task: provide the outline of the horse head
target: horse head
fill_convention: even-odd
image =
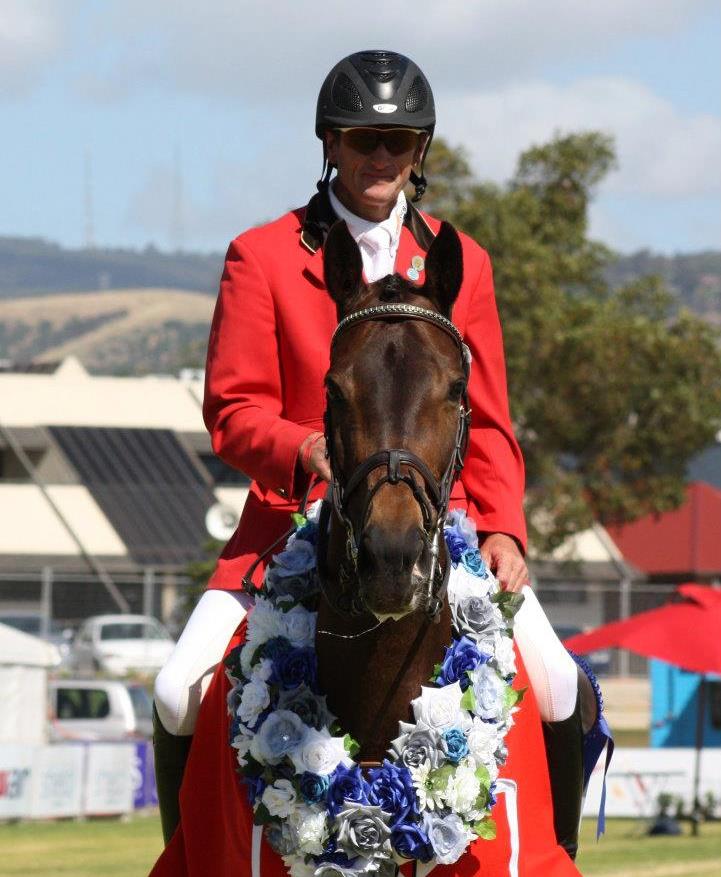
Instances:
[[[458,234],[444,222],[425,259],[425,285],[418,287],[396,274],[370,284],[363,282],[361,252],[342,221],[331,228],[324,247],[325,283],[338,308],[339,328],[332,343],[330,367],[326,377],[326,427],[329,455],[334,477],[334,506],[327,555],[328,587],[351,589],[354,608],[382,618],[397,618],[427,607],[448,563],[442,532],[442,519],[451,485],[460,470],[467,419],[466,400],[467,363],[461,338],[449,320],[462,280],[462,252]]]

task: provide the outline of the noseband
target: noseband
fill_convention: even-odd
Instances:
[[[407,484],[421,509],[423,524],[423,538],[431,556],[431,566],[426,582],[426,612],[433,621],[438,619],[444,602],[450,566],[447,562],[444,571],[440,570],[439,559],[443,538],[443,528],[453,485],[462,471],[468,443],[470,416],[467,393],[464,389],[458,409],[458,421],[453,451],[441,478],[437,479],[426,463],[415,454],[405,448],[385,449],[373,453],[358,465],[344,485],[340,479],[333,452],[330,406],[326,407],[325,420],[326,446],[332,475],[331,490],[333,508],[346,530],[346,563],[340,570],[342,583],[347,584],[357,579],[358,567],[359,540],[348,510],[350,498],[372,472],[383,468],[383,474],[370,490],[365,502],[360,519],[363,528],[373,499],[383,485]],[[386,304],[359,310],[347,316],[338,324],[331,342],[331,354],[336,341],[348,328],[363,322],[392,319],[424,321],[441,329],[453,340],[459,350],[464,374],[467,380],[470,370],[470,352],[458,330],[449,319],[430,309],[408,304]],[[367,612],[361,594],[356,594],[348,603],[347,611],[356,613]],[[326,526],[322,525],[319,532],[326,533]]]

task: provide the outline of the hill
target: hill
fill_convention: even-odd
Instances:
[[[203,365],[214,300],[208,295],[174,289],[129,290],[53,295],[0,300],[0,359],[23,363],[40,363],[58,361],[70,354],[77,356],[91,372],[122,374],[173,373],[182,367]]]
[[[117,249],[68,249],[41,239],[0,237],[0,299],[44,295],[52,293],[94,291],[106,289],[165,288],[199,291],[215,295],[223,262],[223,254],[164,253],[150,246],[141,251]]]
[[[40,239],[0,237],[0,299],[114,289],[164,288],[196,291],[215,296],[223,263],[222,253],[164,253],[152,247],[139,251],[116,249],[67,249]],[[721,323],[721,250],[666,256],[643,250],[630,255],[620,255],[608,266],[607,275],[610,282],[617,285],[646,274],[660,274],[678,298],[680,304]]]

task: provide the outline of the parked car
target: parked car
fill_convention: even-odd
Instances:
[[[166,662],[174,647],[174,643],[166,628],[156,619],[149,615],[96,615],[87,619],[81,626],[73,644],[72,663],[75,669],[82,673],[102,672],[123,677],[133,672],[148,673],[157,673]]]
[[[611,654],[609,650],[599,650],[582,656],[585,658],[593,671],[598,676],[604,676],[609,674],[611,669]],[[571,637],[584,632],[590,628],[582,628],[578,626],[568,625],[555,625],[554,629],[557,635],[562,642]]]
[[[59,679],[49,681],[50,714],[50,741],[55,742],[74,740],[100,740],[134,738],[149,738],[152,734],[152,701],[147,691],[142,685],[126,683],[118,680]]]
[[[65,626],[54,620],[50,620],[48,632],[43,636],[43,616],[36,612],[18,611],[0,612],[0,622],[28,634],[41,638],[57,647],[61,658],[61,667],[68,667],[69,663],[73,637],[73,630],[69,626]]]

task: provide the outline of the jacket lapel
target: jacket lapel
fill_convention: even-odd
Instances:
[[[304,270],[320,285],[324,285],[322,247],[329,229],[338,218],[332,208],[326,191],[324,188],[311,198],[306,208],[300,236],[300,243],[311,255]],[[413,266],[414,257],[424,258],[435,236],[429,225],[412,203],[408,203],[395,264],[395,273],[422,286],[425,279],[423,270]],[[408,271],[418,271],[418,278],[413,274],[409,275]]]

